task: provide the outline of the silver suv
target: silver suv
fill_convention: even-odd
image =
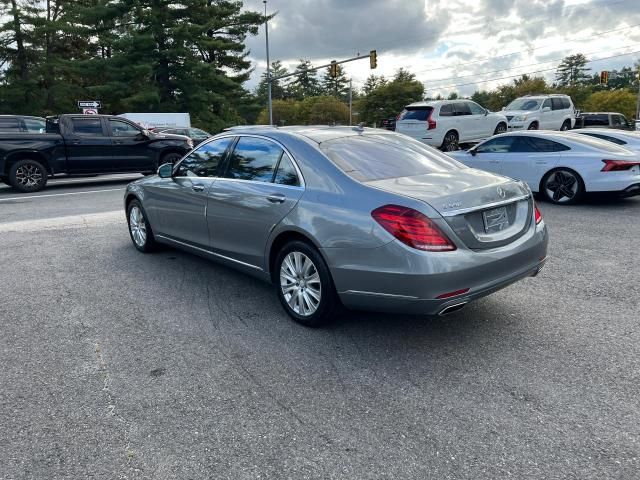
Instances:
[[[570,97],[566,95],[556,94],[550,95],[537,95],[520,97],[510,103],[503,111],[509,121],[508,126],[509,130],[535,130],[539,129],[550,130],[559,130],[563,131],[574,128],[576,119],[574,106]]]

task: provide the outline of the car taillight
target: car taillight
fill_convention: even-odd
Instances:
[[[614,171],[622,171],[629,170],[635,166],[639,166],[640,162],[636,161],[612,160],[601,160],[605,164],[601,171],[603,172]]]
[[[535,221],[536,225],[537,225],[542,222],[543,218],[541,213],[536,204],[534,202]]]
[[[385,205],[374,210],[371,214],[374,219],[386,230],[403,243],[415,249],[426,251],[451,251],[456,250],[456,247],[450,239],[445,235],[435,223],[423,214],[413,209],[397,205]]]
[[[436,129],[437,125],[436,121],[431,118],[432,114],[433,114],[433,110],[431,110],[428,117],[427,118],[427,130],[431,130]]]

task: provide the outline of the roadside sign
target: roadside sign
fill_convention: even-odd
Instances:
[[[97,109],[101,108],[101,102],[96,100],[92,100],[90,101],[79,101],[77,102],[78,106],[78,108],[82,109],[86,108]]]
[[[97,109],[89,108],[82,108],[83,114],[92,115],[96,115],[98,114],[98,110]]]

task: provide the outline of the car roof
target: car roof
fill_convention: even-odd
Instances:
[[[589,115],[609,115],[614,114],[619,115],[623,115],[622,113],[618,112],[582,112],[581,111],[580,116]]]
[[[280,127],[263,125],[261,126],[243,126],[242,128],[232,127],[227,129],[222,133],[235,134],[251,134],[262,135],[275,138],[291,135],[305,138],[317,144],[336,139],[350,137],[366,135],[398,135],[393,132],[384,129],[360,127],[361,126],[292,126]]]
[[[45,120],[45,118],[43,117],[28,115],[18,115],[2,114],[1,116],[0,114],[0,118],[30,118],[34,119]]]
[[[564,131],[564,132],[557,131],[535,130],[525,130],[521,131],[517,131],[507,132],[499,135],[502,136],[519,136],[538,137],[543,138],[554,139],[559,141],[566,140],[572,140],[579,137],[577,133]],[[602,131],[604,129],[598,129]]]

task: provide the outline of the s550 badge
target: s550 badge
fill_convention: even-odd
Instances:
[[[459,208],[462,206],[462,202],[450,202],[452,203],[447,203],[442,205],[443,210],[444,209],[448,209]]]

